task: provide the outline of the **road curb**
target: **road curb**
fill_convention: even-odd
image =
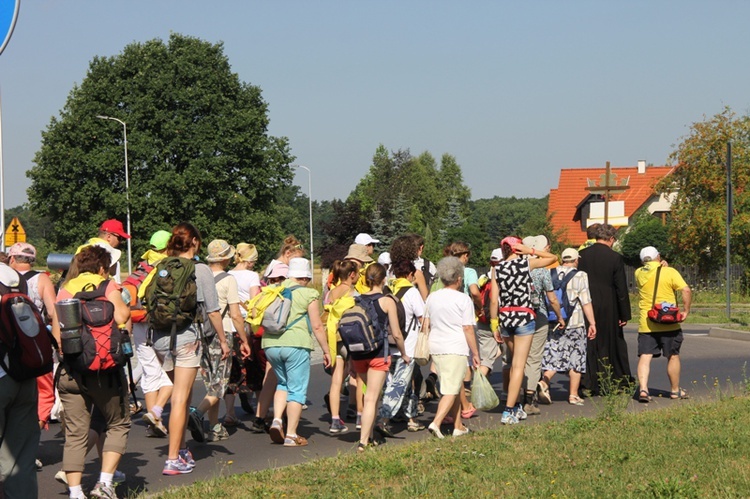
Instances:
[[[730,339],[737,340],[746,341],[750,341],[750,332],[722,328],[720,327],[712,327],[709,331],[709,337],[716,338]]]

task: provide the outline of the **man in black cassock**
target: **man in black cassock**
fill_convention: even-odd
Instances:
[[[600,373],[606,373],[605,366],[610,365],[612,379],[622,384],[634,382],[630,368],[627,347],[623,332],[623,328],[631,318],[631,311],[623,258],[620,254],[611,249],[615,239],[616,229],[608,224],[602,224],[593,228],[596,243],[580,251],[579,269],[587,273],[596,323],[597,333],[596,338],[587,342],[587,372],[583,375],[582,385],[596,395],[600,394]]]

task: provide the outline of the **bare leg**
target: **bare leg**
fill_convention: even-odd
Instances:
[[[510,337],[507,344],[510,346],[513,357],[511,368],[508,396],[506,407],[512,407],[516,405],[524,378],[524,372],[529,351],[532,343],[533,335],[527,335],[523,336]]]
[[[457,399],[457,395],[447,395],[443,394],[440,399],[438,405],[435,416],[433,420],[434,425],[439,428],[443,421],[445,417],[449,415],[449,412],[455,407],[455,403]],[[459,421],[459,419],[455,419],[455,421]]]
[[[360,444],[367,444],[371,438],[376,416],[377,405],[379,400],[381,391],[389,372],[369,369],[366,373],[362,373],[359,375],[364,385],[366,385],[366,393],[363,394],[363,408],[361,422]]]
[[[569,397],[578,396],[580,386],[581,378],[582,377],[581,373],[574,370],[569,370],[570,382],[570,390]]]
[[[286,431],[287,435],[297,435],[297,430],[302,412],[302,404],[292,401],[286,403],[287,425],[287,429]],[[278,393],[283,393],[286,397],[286,392],[277,392]],[[276,414],[276,410],[274,407],[274,414]],[[276,397],[275,399],[274,406],[276,403]],[[277,418],[280,419],[281,415]]]
[[[648,381],[650,373],[650,365],[653,355],[651,354],[642,354],[639,359],[637,369],[637,373],[639,384],[639,390],[648,392]],[[679,368],[678,370],[678,376],[679,374]],[[668,370],[669,373],[669,367]],[[671,376],[670,379],[671,382]]]
[[[681,363],[679,355],[672,355],[668,360],[667,368],[667,372],[670,382],[671,388],[671,392],[679,392],[680,388],[680,383],[679,383],[681,371]]]
[[[273,401],[278,381],[276,375],[271,366],[270,361],[266,365],[266,371],[262,389],[257,398],[256,414],[256,418],[260,418],[264,419],[267,415],[272,399]]]
[[[340,416],[340,398],[342,385],[344,380],[345,366],[346,362],[341,357],[337,357],[331,380],[331,384],[329,392],[329,402],[332,418],[336,418]]]
[[[185,432],[187,425],[187,419],[188,409],[192,396],[192,388],[198,371],[197,367],[193,368],[175,367],[173,374],[173,379],[174,385],[171,400],[171,412],[169,420],[169,444],[168,459],[173,460],[178,459],[178,454],[179,450],[185,447]]]

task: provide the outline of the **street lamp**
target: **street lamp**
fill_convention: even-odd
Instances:
[[[129,193],[129,175],[128,162],[127,139],[127,127],[125,122],[117,118],[101,115],[97,115],[96,118],[100,119],[116,121],[123,126],[124,147],[125,167],[125,182],[126,204],[126,225],[127,233],[130,237],[131,233],[130,208]],[[128,265],[128,274],[132,274],[132,263],[131,242],[131,238],[127,238]]]
[[[313,234],[313,217],[312,204],[311,181],[311,171],[308,167],[301,165],[292,165],[293,167],[306,170],[308,174],[308,189],[309,211],[309,226],[310,248],[310,258],[311,268],[314,273],[314,257]]]

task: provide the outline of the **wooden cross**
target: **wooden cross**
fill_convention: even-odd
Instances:
[[[611,173],[610,161],[607,161],[605,174],[600,177],[600,184],[596,186],[595,182],[589,181],[589,186],[585,189],[593,194],[603,194],[605,204],[604,209],[604,224],[608,224],[608,220],[609,202],[611,195],[623,192],[630,188],[626,184],[628,179],[625,180],[622,185],[617,185],[616,181]],[[613,180],[615,184],[611,184]]]

